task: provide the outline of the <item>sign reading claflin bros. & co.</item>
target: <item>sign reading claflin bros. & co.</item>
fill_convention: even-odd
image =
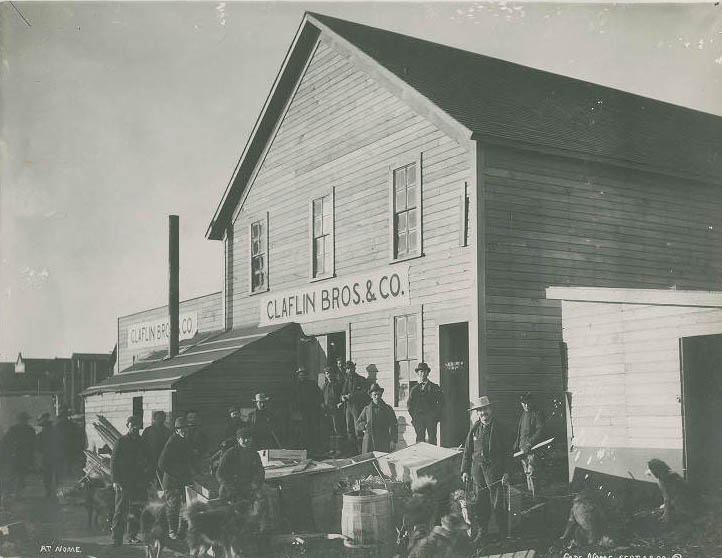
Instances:
[[[269,294],[261,298],[260,307],[261,326],[277,323],[294,322],[301,323],[408,305],[409,293],[408,266],[396,265],[362,274],[312,283],[305,287]]]
[[[157,346],[167,344],[169,339],[170,329],[169,318],[152,321],[134,324],[128,327],[127,334],[127,346],[130,348],[137,348]],[[193,338],[198,330],[197,312],[193,312],[179,315],[179,337],[181,340]]]

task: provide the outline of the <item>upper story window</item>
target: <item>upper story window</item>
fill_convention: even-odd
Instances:
[[[395,345],[394,354],[395,384],[395,406],[400,407],[406,406],[410,391],[415,383],[415,368],[419,360],[419,325],[416,314],[398,316],[394,317],[394,341]]]
[[[313,200],[311,209],[312,229],[312,278],[331,276],[334,272],[334,198],[333,193]]]
[[[392,259],[401,259],[422,255],[421,200],[420,158],[404,164],[393,165],[391,178],[393,223],[392,240]]]
[[[268,243],[267,218],[252,222],[250,226],[251,266],[251,292],[256,292],[268,290]]]

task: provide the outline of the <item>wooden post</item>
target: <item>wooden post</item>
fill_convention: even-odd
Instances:
[[[168,266],[169,294],[168,303],[170,328],[169,335],[169,358],[172,358],[178,354],[179,346],[179,217],[176,215],[169,215],[169,249],[168,256],[169,268]]]

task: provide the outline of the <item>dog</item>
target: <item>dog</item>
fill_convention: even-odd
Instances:
[[[164,501],[151,501],[143,508],[140,519],[142,539],[145,545],[146,554],[146,558],[160,558],[160,554],[167,543],[169,534],[168,530],[167,507]]]
[[[429,534],[416,540],[409,550],[408,558],[462,558],[470,555],[473,550],[471,539],[468,533],[468,523],[460,515],[453,513],[442,517],[440,525],[434,527]]]
[[[564,543],[569,543],[572,537],[578,545],[597,545],[603,547],[613,546],[614,542],[606,533],[608,526],[606,515],[602,506],[592,495],[590,491],[585,490],[577,494],[573,500],[564,534],[559,539]]]
[[[666,523],[675,522],[679,520],[696,516],[700,505],[699,500],[689,484],[679,474],[672,472],[670,468],[664,461],[655,458],[648,461],[646,474],[655,478],[663,498],[663,509],[662,520]]]
[[[410,549],[415,545],[416,541],[428,535],[436,522],[438,514],[438,500],[436,492],[437,480],[429,476],[423,476],[411,481],[411,495],[405,504],[404,509],[402,528],[397,531],[397,546],[402,550]]]
[[[103,531],[110,531],[115,501],[115,492],[112,485],[106,483],[100,478],[88,475],[84,477],[74,485],[58,488],[55,495],[60,502],[69,499],[81,499],[87,513],[87,525],[88,529],[95,527],[96,529],[100,527],[100,517],[103,517]]]

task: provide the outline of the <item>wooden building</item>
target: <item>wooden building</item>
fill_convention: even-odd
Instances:
[[[224,242],[223,315],[225,329],[296,322],[316,341],[306,344],[304,357],[317,373],[330,352],[343,353],[386,388],[384,398],[396,408],[406,441],[414,440],[404,406],[416,363],[426,361],[446,394],[446,412],[440,428],[442,445],[458,445],[468,426],[468,395],[488,394],[497,405],[501,419],[513,428],[519,412],[518,395],[527,390],[537,393],[551,418],[566,389],[561,303],[544,295],[549,286],[636,288],[721,289],[722,232],[722,118],[627,93],[347,21],[306,13],[207,232],[207,238]]]

